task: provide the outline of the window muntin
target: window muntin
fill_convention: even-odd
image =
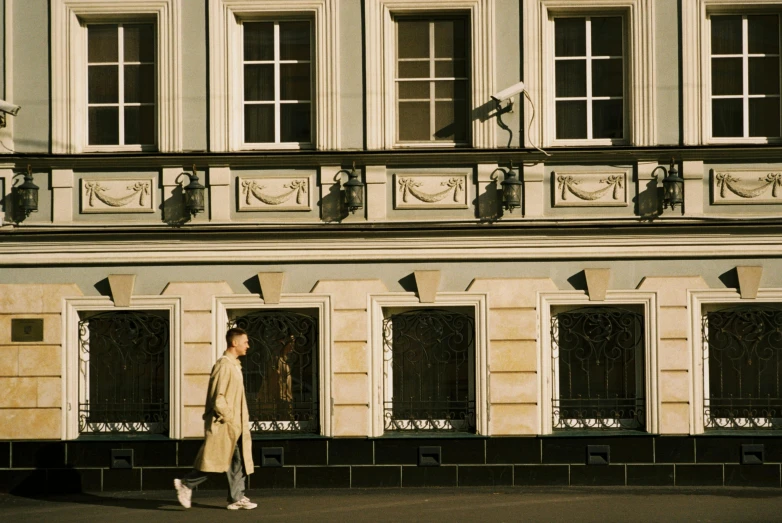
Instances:
[[[250,414],[251,433],[319,433],[318,357],[319,345],[318,312],[305,309],[292,310],[278,309],[261,309],[250,311],[233,311],[229,327],[240,327],[248,332],[250,347],[242,365],[245,388]]]
[[[313,110],[312,106],[313,94],[313,56],[311,23],[306,20],[243,22],[243,101],[244,143],[249,144],[275,144],[292,143],[303,145],[312,145]]]
[[[396,54],[395,83],[397,115],[397,143],[408,144],[433,142],[465,145],[468,141],[468,123],[469,65],[468,60],[469,22],[462,18],[410,19],[400,18],[396,20]]]
[[[89,146],[136,146],[148,148],[156,143],[156,103],[155,26],[151,23],[128,23],[124,24],[91,24],[87,26],[87,142]]]
[[[167,434],[169,430],[169,391],[170,329],[168,313],[160,311],[111,311],[81,314],[78,326],[79,342],[79,434],[134,433]]]
[[[737,306],[704,312],[702,318],[703,357],[704,365],[704,430],[756,429],[782,429],[782,308],[769,306]]]
[[[604,141],[608,143],[621,142],[625,140],[625,72],[624,18],[620,16],[595,16],[590,17],[558,17],[554,18],[555,134],[557,140],[583,140]]]
[[[452,432],[474,432],[476,427],[475,376],[475,323],[470,311],[457,309],[415,309],[404,311],[386,309],[383,322],[384,426],[384,431],[411,432],[445,431]]]
[[[780,138],[780,43],[779,16],[775,14],[738,15],[710,15],[711,115],[711,133],[713,138]]]
[[[552,400],[553,430],[586,429],[611,430],[644,428],[646,415],[644,392],[645,346],[644,319],[642,314],[629,307],[584,307],[552,313],[551,323],[553,391]]]

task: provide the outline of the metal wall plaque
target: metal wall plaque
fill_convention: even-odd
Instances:
[[[43,318],[34,318],[30,319],[11,319],[11,342],[39,342],[43,341]]]

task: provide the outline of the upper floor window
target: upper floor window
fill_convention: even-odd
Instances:
[[[625,122],[625,53],[623,16],[595,16],[591,17],[558,17],[554,19],[554,62],[555,88],[554,96],[556,117],[555,136],[557,141],[586,140],[592,142],[621,143],[626,139]]]
[[[395,79],[397,114],[397,143],[402,144],[424,144],[433,142],[463,145],[468,142],[468,95],[469,91],[468,24],[464,19],[409,19],[401,18],[396,20],[396,60]]]
[[[244,142],[248,144],[281,144],[285,143],[312,146],[313,106],[313,76],[312,72],[313,52],[311,41],[312,28],[309,21],[260,21],[243,23],[243,98]]]
[[[87,76],[88,146],[153,146],[155,142],[156,115],[155,42],[154,23],[139,24],[92,24],[88,26]]]
[[[779,16],[775,14],[754,14],[746,15],[710,15],[711,119],[711,137],[717,139],[731,138],[748,139],[766,138],[771,139],[780,138],[780,25]]]
[[[782,423],[782,309],[770,306],[753,305],[728,307],[704,312],[702,318],[703,360],[703,411],[705,429],[781,429]]]
[[[630,308],[605,306],[580,308],[558,312],[551,315],[552,366],[554,390],[552,396],[553,430],[569,429],[643,429],[646,419],[644,374],[645,370],[645,339],[643,314]]]

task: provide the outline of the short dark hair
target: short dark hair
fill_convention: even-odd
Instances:
[[[228,330],[225,337],[228,348],[234,345],[234,340],[242,335],[246,335],[248,333],[244,329],[235,327]]]

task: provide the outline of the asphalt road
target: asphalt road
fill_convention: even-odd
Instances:
[[[290,522],[460,522],[740,522],[782,522],[782,489],[690,489],[572,488],[504,488],[327,490],[317,489],[248,491],[248,496],[260,505],[256,510],[231,512],[225,509],[225,491],[194,492],[193,508],[187,510],[178,505],[173,492],[129,492],[94,495],[88,494],[36,499],[0,494],[0,521],[56,523],[106,521],[118,523],[257,521]]]

